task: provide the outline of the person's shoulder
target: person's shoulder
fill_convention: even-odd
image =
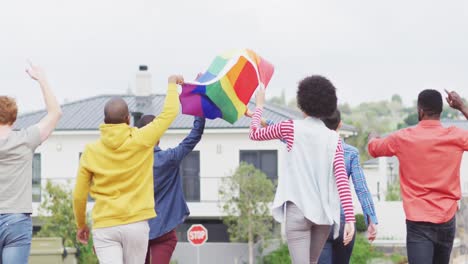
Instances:
[[[92,142],[86,144],[84,150],[86,152],[94,152],[101,148],[105,147],[105,146],[100,139],[99,139]]]
[[[37,135],[39,132],[37,126],[30,126],[32,127],[23,128],[18,130],[14,130],[10,132],[10,133],[8,136],[9,141],[16,141],[14,142],[21,141],[27,141],[28,137],[31,133],[37,129]]]
[[[343,141],[342,144],[343,142],[343,146],[345,153],[347,153],[353,155],[359,155],[359,150],[355,147]]]
[[[447,127],[446,129],[451,133],[461,134],[466,133],[464,134],[468,133],[468,130],[463,129],[459,127],[455,126],[452,125],[452,126]]]
[[[344,150],[350,152],[359,154],[359,150],[354,146],[347,143],[343,141],[343,144]]]

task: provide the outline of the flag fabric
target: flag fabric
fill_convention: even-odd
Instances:
[[[185,83],[182,87],[182,91],[180,98],[183,114],[205,117],[210,119],[221,118],[232,124],[236,122],[246,112],[247,104],[260,83],[266,88],[272,77],[274,70],[273,65],[249,49],[228,52],[218,56],[213,61],[206,72],[197,77],[195,81]]]

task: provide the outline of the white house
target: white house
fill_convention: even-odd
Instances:
[[[192,153],[185,159],[182,165],[183,183],[185,195],[188,201],[191,214],[189,219],[178,229],[178,236],[181,241],[186,240],[186,230],[192,223],[202,223],[210,232],[210,242],[219,242],[228,241],[226,229],[221,220],[223,214],[220,209],[218,192],[222,179],[231,175],[237,167],[241,161],[250,162],[263,171],[272,179],[277,179],[279,173],[284,165],[284,161],[281,157],[286,150],[284,145],[278,141],[258,142],[251,141],[248,137],[249,119],[244,117],[233,125],[221,120],[208,120],[203,138]],[[65,183],[69,182],[73,187],[78,167],[80,155],[87,143],[97,140],[99,136],[98,126],[104,121],[103,108],[106,101],[114,95],[102,95],[62,105],[63,115],[56,130],[46,142],[38,148],[34,160],[33,170],[34,210],[33,216],[37,216],[37,209],[40,202],[42,189],[47,181],[51,181],[55,183]],[[156,113],[161,110],[165,95],[151,95],[148,91],[151,87],[148,75],[138,74],[136,95],[116,95],[123,97],[127,102],[134,118],[138,118],[143,113]],[[176,146],[189,132],[193,123],[193,117],[180,114],[161,140],[160,146],[163,148]],[[275,106],[267,105],[264,111],[264,117],[276,122],[288,119],[300,118],[300,114],[294,111]],[[44,111],[21,115],[16,122],[16,128],[23,128],[36,123],[45,115]],[[341,133],[344,138],[356,133],[355,129],[350,126],[344,126]],[[249,105],[252,110],[254,105]]]

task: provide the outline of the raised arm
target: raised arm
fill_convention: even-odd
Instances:
[[[44,72],[40,67],[30,64],[30,67],[26,71],[30,77],[38,82],[40,86],[47,111],[47,115],[42,119],[40,121],[37,125],[39,128],[41,142],[43,142],[48,138],[55,128],[62,114],[61,108],[55,96],[51,90],[46,78]]]
[[[250,128],[249,137],[251,140],[262,141],[277,139],[284,140],[287,144],[288,150],[291,150],[293,144],[294,138],[294,124],[292,120],[284,121],[283,122],[265,127],[262,127],[262,118],[263,108],[265,97],[264,89],[260,89],[257,92],[257,106],[252,118]]]
[[[173,149],[175,158],[178,161],[180,161],[194,149],[201,139],[204,131],[205,125],[205,118],[199,117],[195,117],[194,120],[193,127],[191,131],[187,137],[176,147]]]
[[[450,92],[446,90],[444,91],[447,93],[447,97],[446,98],[447,102],[450,106],[451,107],[459,111],[464,115],[467,120],[468,118],[468,105],[465,104],[463,100],[458,93],[454,91]]]
[[[371,156],[375,158],[380,157],[390,157],[396,155],[398,146],[397,143],[396,139],[396,135],[395,133],[383,138],[379,138],[376,136],[370,136],[370,140],[368,144],[368,151]]]
[[[139,142],[146,146],[154,146],[160,139],[166,131],[170,126],[177,116],[179,112],[179,99],[177,89],[177,85],[183,84],[183,76],[170,76],[168,82],[168,88],[166,97],[162,112],[150,123],[143,127],[137,130],[135,136]]]

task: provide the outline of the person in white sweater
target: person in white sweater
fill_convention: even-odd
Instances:
[[[335,226],[334,234],[337,238],[340,224],[340,199],[345,216],[344,244],[348,244],[354,236],[354,224],[355,220],[351,194],[345,167],[342,143],[336,131],[329,130],[320,119],[331,115],[337,108],[336,89],[329,80],[321,76],[310,76],[301,81],[298,86],[297,95],[298,106],[304,114],[305,118],[301,120],[289,120],[265,127],[261,127],[261,118],[266,94],[261,86],[257,93],[256,108],[251,122],[249,138],[256,141],[280,139],[286,143],[287,151],[285,168],[279,176],[278,186],[273,204],[273,216],[277,221],[285,223],[287,241],[293,264],[317,263],[322,250],[332,226]]]

